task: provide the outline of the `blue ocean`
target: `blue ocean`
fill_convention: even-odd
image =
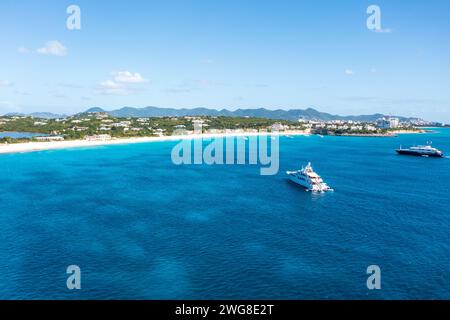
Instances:
[[[439,159],[396,155],[395,148],[433,141],[433,145],[450,155],[450,129],[436,129],[436,133],[403,135],[393,138],[310,136],[282,137],[280,141],[280,172],[273,176],[261,176],[259,165],[174,165],[171,160],[171,150],[177,142],[160,142],[0,155],[0,299],[450,299],[450,158]],[[312,194],[289,182],[284,171],[297,169],[311,161],[314,168],[335,191],[323,194]],[[70,264],[81,267],[81,290],[68,290],[66,269]],[[366,283],[370,264],[381,268],[381,290],[368,290]]]

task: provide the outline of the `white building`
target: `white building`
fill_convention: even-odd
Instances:
[[[74,131],[80,132],[82,131],[86,131],[90,128],[86,127],[78,127],[76,126],[71,129]]]
[[[43,136],[41,137],[37,137],[33,138],[36,139],[38,141],[50,141],[48,142],[55,141],[64,141],[64,137],[60,136]]]
[[[101,134],[99,135],[85,136],[85,140],[92,141],[104,141],[111,140],[112,138],[110,135],[106,134]]]
[[[399,127],[400,122],[399,118],[393,117],[385,117],[383,118],[378,120],[377,123],[378,127],[384,129],[395,128]]]
[[[281,131],[288,130],[289,128],[289,126],[281,124],[282,123],[276,123],[271,126],[272,131]]]
[[[111,124],[113,125],[111,126],[117,127],[121,127],[125,128],[130,126],[131,124],[131,122],[129,121],[122,121],[120,122]]]

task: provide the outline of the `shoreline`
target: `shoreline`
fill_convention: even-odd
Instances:
[[[419,134],[432,133],[432,131],[422,130],[410,131],[412,130],[396,130],[386,133],[373,133],[375,134],[367,133],[353,133],[355,134],[350,133],[344,134],[335,135],[333,136],[352,137],[388,137],[386,138],[398,137],[398,135],[407,134]]]
[[[50,142],[33,142],[4,144],[0,144],[0,154],[24,153],[51,150],[55,150],[71,148],[77,148],[92,147],[114,145],[120,145],[157,142],[176,141],[198,139],[205,139],[223,137],[238,137],[261,136],[274,135],[279,136],[290,135],[294,135],[298,136],[303,135],[309,135],[309,132],[299,131],[291,131],[282,133],[260,132],[225,133],[207,134],[175,135],[175,136],[147,137],[117,138],[113,138],[110,140],[100,140],[96,141],[82,140],[54,141]]]
[[[55,141],[49,142],[30,142],[22,143],[0,144],[0,155],[3,154],[24,153],[51,150],[56,150],[74,148],[80,148],[116,145],[121,145],[143,143],[159,142],[214,138],[223,137],[238,137],[261,136],[271,135],[282,136],[308,136],[313,135],[307,131],[287,131],[278,133],[266,132],[248,132],[226,133],[195,134],[187,135],[166,136],[154,137],[113,138],[110,140],[100,140],[96,141],[82,140]],[[358,135],[329,135],[332,136],[360,137],[395,137],[399,134],[413,134],[426,133],[426,131],[414,132],[409,131],[405,132],[402,131],[387,135],[386,134]]]

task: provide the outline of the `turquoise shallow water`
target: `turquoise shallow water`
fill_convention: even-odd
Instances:
[[[49,151],[24,154],[0,155],[0,299],[118,299],[313,299],[450,299],[450,159],[419,158],[395,155],[394,148],[432,140],[435,146],[450,154],[450,129],[439,129],[440,133],[423,135],[404,135],[398,138],[300,137],[281,139],[280,173],[275,176],[260,176],[257,166],[173,166],[169,153],[176,143],[170,142]],[[295,169],[311,160],[314,167],[336,191],[322,195],[313,195],[288,182],[284,172]],[[82,271],[82,290],[73,292],[66,289],[66,266],[78,264]],[[382,272],[382,291],[368,291],[366,285],[366,267],[379,264]]]
[[[4,138],[7,137],[15,139],[26,138],[30,138],[38,136],[46,136],[46,134],[37,133],[23,132],[0,132],[0,138]]]

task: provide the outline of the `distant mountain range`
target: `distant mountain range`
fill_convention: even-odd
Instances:
[[[150,107],[140,108],[126,107],[119,109],[110,111],[106,111],[101,108],[95,107],[85,111],[85,113],[94,112],[105,112],[114,117],[162,117],[167,116],[171,117],[188,116],[218,116],[241,117],[252,117],[295,121],[299,119],[328,121],[331,120],[342,120],[365,121],[370,122],[386,116],[380,113],[368,115],[357,115],[345,116],[335,115],[319,111],[313,108],[284,110],[280,109],[274,110],[269,110],[264,108],[252,109],[239,109],[232,111],[225,109],[220,110],[204,108],[182,109]],[[403,121],[411,120],[415,120],[418,118],[412,118],[397,116]]]
[[[56,114],[48,112],[35,112],[33,113],[26,114],[22,113],[8,113],[4,115],[7,116],[31,116],[35,118],[48,119],[55,119],[67,117],[67,115],[63,114]]]
[[[220,110],[204,108],[185,109],[151,107],[141,108],[125,107],[116,110],[108,111],[98,107],[91,108],[79,114],[92,113],[106,113],[114,117],[157,117],[204,116],[218,116],[241,117],[253,117],[284,120],[290,120],[295,121],[299,119],[328,121],[333,120],[347,120],[372,122],[385,116],[379,113],[368,115],[357,115],[345,116],[335,115],[319,111],[313,108],[285,110],[269,110],[264,108],[252,109],[238,109],[234,111],[230,111],[225,109]],[[37,118],[45,118],[49,119],[66,117],[66,115],[61,115],[43,112],[28,114]],[[412,118],[397,116],[401,121],[416,120],[418,118]],[[25,114],[10,113],[9,116],[14,115],[23,115]]]

